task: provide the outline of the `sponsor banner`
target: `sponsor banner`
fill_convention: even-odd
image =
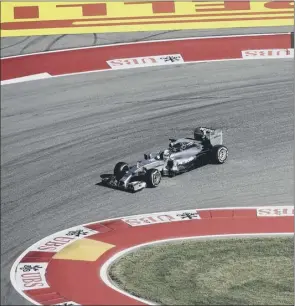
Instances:
[[[206,1],[202,0],[186,1],[147,1],[138,0],[134,1],[108,1],[90,2],[68,1],[1,1],[1,32],[1,37],[18,36],[94,33],[153,31],[162,31],[192,29],[206,29],[275,26],[294,26],[294,0],[264,0],[260,1],[254,0],[238,0]]]
[[[150,56],[144,57],[127,58],[121,59],[116,59],[107,61],[107,64],[113,69],[124,69],[140,67],[154,66],[161,65],[167,65],[172,64],[183,63],[184,61],[181,55],[179,54],[171,54],[169,55]]]
[[[155,224],[160,223],[164,223],[182,221],[201,219],[200,215],[199,214],[196,209],[194,210],[187,210],[170,212],[158,213],[154,213],[142,215],[135,216],[128,218],[123,218],[122,220],[128,224],[132,226],[142,226]]]
[[[45,275],[46,274],[46,270],[48,263],[19,263],[16,269],[15,277],[16,279],[16,283],[18,284],[18,288],[24,291],[26,290],[39,289],[49,288],[50,287],[47,283]]]
[[[275,207],[265,207],[257,208],[257,216],[260,217],[281,217],[290,216],[294,216],[294,207],[290,206],[282,206],[278,207],[274,206]]]
[[[251,50],[243,50],[242,53],[242,58],[247,59],[275,58],[294,58],[294,48],[288,48],[284,49],[271,49]]]
[[[48,237],[42,240],[31,248],[30,251],[53,252],[58,252],[62,250],[62,249],[75,241],[98,233],[98,231],[92,230],[87,228],[83,226],[78,226],[58,233]]]

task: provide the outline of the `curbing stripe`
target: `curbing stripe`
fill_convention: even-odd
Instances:
[[[31,75],[26,76],[12,79],[1,81],[1,85],[7,85],[19,83],[30,81],[34,81],[43,79],[47,79],[52,77],[49,73],[45,72],[43,73]]]
[[[157,48],[157,44],[163,44],[163,42],[168,42],[187,41],[191,40],[200,41],[224,39],[233,39],[241,37],[247,37],[251,40],[251,37],[261,37],[267,39],[271,36],[276,37],[280,37],[289,45],[287,42],[288,36],[290,36],[291,32],[286,33],[253,34],[218,36],[191,37],[187,38],[173,39],[149,41],[119,44],[113,44],[100,46],[96,46],[77,48],[44,52],[2,58],[4,64],[8,65],[9,68],[12,65],[11,71],[15,71],[15,73],[7,73],[8,80],[1,81],[1,85],[6,85],[19,82],[34,80],[34,75],[32,76],[18,78],[19,74],[17,73],[18,69],[13,65],[14,61],[10,62],[11,61],[5,62],[6,59],[22,57],[26,58],[28,61],[33,60],[32,56],[42,54],[49,57],[52,53],[63,56],[64,56],[66,51],[74,57],[78,56],[83,50],[94,49],[92,52],[98,52],[95,49],[112,47],[118,47],[117,51],[119,52],[119,46],[129,46],[127,45],[135,46],[139,44],[150,44],[156,48]],[[64,71],[55,72],[57,73],[52,72],[50,68],[36,69],[30,69],[26,72],[29,74],[39,73],[40,76],[53,78],[54,77],[60,77],[90,73],[104,72],[108,71],[138,68],[143,67],[139,65],[135,65],[130,67],[126,66],[122,68],[118,67],[114,68],[106,68],[105,61],[108,63],[107,58],[100,63],[100,64],[93,67],[94,69],[100,67],[105,69],[92,70],[54,75],[60,73]],[[168,63],[169,66],[174,65],[198,63],[205,63],[219,61],[253,59],[261,59],[261,57],[243,57],[243,46],[239,52],[238,48],[233,55],[233,58],[225,58],[228,56],[222,55],[218,56],[220,59],[215,60],[208,57],[209,59],[190,61],[185,61]],[[167,65],[167,63],[158,62],[157,64],[149,65],[148,64],[143,68],[147,68],[151,66],[160,66]],[[77,71],[90,69],[88,66],[81,69],[73,69]],[[42,70],[50,69],[49,74],[45,71]],[[261,49],[263,46],[257,47]],[[275,57],[271,59],[279,59]],[[39,79],[38,74],[36,79]],[[78,53],[74,52],[78,50]],[[15,77],[12,80],[11,77]]]
[[[292,34],[292,32],[283,32],[281,33],[275,33],[255,34],[251,34],[229,35],[223,35],[196,37],[181,38],[154,40],[145,41],[131,42],[114,44],[110,44],[94,46],[82,47],[63,49],[50,51],[46,51],[26,54],[20,55],[10,56],[1,58],[1,60],[31,56],[39,55],[42,54],[46,54],[62,52],[69,52],[77,50],[82,50],[98,48],[104,48],[114,46],[136,45],[139,44],[153,43],[173,41],[192,40],[198,39],[198,40],[214,38],[215,39],[219,38],[238,37],[245,37],[266,36],[270,36],[285,35]]]
[[[121,69],[105,69],[88,71],[72,73],[67,74],[55,75],[51,75],[48,77],[43,77],[34,79],[20,80],[16,82],[13,81],[17,79],[11,79],[3,81],[1,81],[1,86],[24,82],[29,81],[34,81],[39,80],[60,78],[65,77],[69,77],[79,75],[90,74],[95,73],[110,72],[134,69],[145,68],[149,68],[153,66],[145,66],[146,67],[132,67]],[[285,59],[283,58],[278,58],[272,57],[274,58],[250,58],[252,59],[244,58],[223,59],[213,60],[195,61],[191,61],[176,63],[178,62],[169,64],[169,66],[175,65],[194,64],[205,63],[218,62],[237,61],[241,61],[252,60],[250,61],[259,60],[276,60]],[[159,65],[153,67],[156,67],[167,66],[167,64],[162,64],[164,65]],[[48,72],[43,74],[48,74],[49,76]],[[16,78],[19,79],[23,79],[21,78]]]
[[[42,244],[43,241],[48,241],[49,238],[58,236],[60,234],[65,233],[65,231],[70,231],[75,229],[78,227],[83,227],[87,228],[87,224],[88,225],[110,221],[119,220],[141,216],[151,215],[155,213],[157,214],[161,213],[165,214],[166,213],[180,212],[178,211],[160,212],[154,212],[149,214],[125,216],[114,218],[105,219],[84,224],[79,226],[75,226],[58,232],[50,235],[38,241],[34,244],[25,250],[16,260],[12,266],[10,272],[10,279],[12,284],[15,289],[21,296],[35,305],[41,305],[26,295],[23,291],[19,290],[18,285],[15,278],[15,274],[17,267],[21,261],[21,260],[27,253],[33,249]],[[216,211],[227,210],[255,210],[265,208],[269,208],[270,206],[265,206],[243,207],[228,207],[222,208],[224,207],[212,208],[196,208],[197,211],[211,211],[218,210]],[[294,206],[271,206],[275,208],[288,208],[292,209]],[[185,209],[188,210],[190,209]]]

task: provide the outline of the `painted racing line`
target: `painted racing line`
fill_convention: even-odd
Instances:
[[[29,248],[17,259],[11,270],[11,281],[15,289],[23,296],[34,304],[69,305],[143,305],[152,303],[133,296],[115,287],[108,278],[108,268],[118,257],[143,245],[158,243],[164,240],[186,239],[199,237],[204,239],[237,236],[294,235],[294,207],[290,206],[266,207],[259,207],[198,209],[154,213],[104,220],[70,228],[47,237],[38,242]]]
[[[32,80],[84,73],[122,69],[180,64],[209,61],[255,59],[270,58],[294,58],[294,45],[292,33],[283,33],[281,34],[266,34],[242,35],[189,38],[131,43],[90,47],[66,50],[54,51],[9,57],[1,59],[1,83],[2,85]]]

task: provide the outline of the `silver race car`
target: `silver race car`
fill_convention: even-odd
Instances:
[[[124,162],[118,162],[114,168],[114,174],[104,174],[100,176],[102,180],[101,184],[118,189],[134,192],[144,189],[146,187],[156,187],[160,184],[162,176],[173,177],[178,174],[189,171],[198,167],[209,163],[222,164],[227,160],[228,155],[228,151],[227,147],[223,145],[223,134],[221,129],[212,129],[204,127],[199,127],[194,130],[194,138],[169,139],[170,141],[168,148],[159,152],[144,154],[144,159],[139,161],[134,165],[130,166]]]

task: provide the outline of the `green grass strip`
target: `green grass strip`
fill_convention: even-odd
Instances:
[[[294,244],[293,237],[277,237],[275,238],[245,238],[210,240],[183,240],[144,247],[119,259],[110,269],[109,273],[112,280],[122,289],[136,296],[166,305],[294,305]]]

